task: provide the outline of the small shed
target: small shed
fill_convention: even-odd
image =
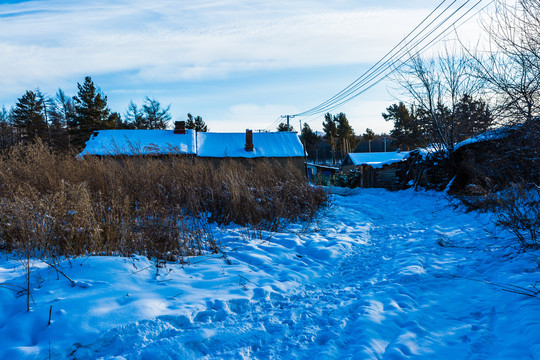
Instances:
[[[367,188],[375,187],[380,188],[385,188],[391,190],[397,190],[402,182],[403,170],[403,165],[405,161],[409,156],[409,152],[381,152],[377,153],[348,153],[342,164],[342,172],[345,173],[355,172],[360,173],[360,187]]]
[[[308,178],[310,179],[318,177],[333,177],[340,171],[339,167],[332,166],[320,164],[310,163],[306,163]]]

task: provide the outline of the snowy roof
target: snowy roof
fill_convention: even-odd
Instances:
[[[388,165],[394,163],[402,161],[408,157],[409,152],[374,152],[372,153],[349,153],[348,156],[352,162],[356,166],[365,165],[369,165],[375,168],[380,168],[384,165]]]
[[[197,134],[197,155],[201,157],[237,157],[246,158],[269,157],[304,157],[304,152],[303,147],[297,134],[290,132],[253,132],[253,139],[254,151],[245,151],[246,133],[212,133],[208,132]]]
[[[101,130],[95,132],[87,142],[85,148],[79,156],[92,155],[153,155],[176,154],[191,154],[203,157],[239,157],[246,158],[269,157],[304,157],[303,147],[296,133],[288,132],[262,133],[253,133],[253,139],[254,151],[245,151],[246,133],[197,133],[193,130],[186,130],[186,134],[174,134],[173,130]]]
[[[80,154],[80,156],[89,155],[154,155],[177,154],[196,154],[196,131],[187,129],[185,134],[174,134],[174,130],[101,130],[95,132],[86,143],[85,149]]]
[[[472,137],[464,140],[456,145],[454,148],[454,151],[463,146],[471,144],[490,140],[494,140],[503,138],[509,135],[512,130],[516,130],[518,126],[507,126],[488,131]]]

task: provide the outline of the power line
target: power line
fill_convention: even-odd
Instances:
[[[464,3],[438,24],[420,39],[415,40],[424,32],[439,18],[444,14],[455,1],[446,8],[414,37],[401,47],[397,53],[374,69],[374,65],[347,88],[343,90],[332,98],[317,106],[316,107],[296,115],[306,115],[325,112],[336,107],[336,103],[340,105],[356,97],[360,93],[368,89],[362,89],[362,87],[368,84],[387,70],[395,65],[397,61],[401,61],[407,54],[405,49],[419,46],[437,31],[442,26],[446,23],[468,4],[472,0],[468,0]],[[425,46],[420,50],[422,51],[443,35],[467,14],[484,0],[479,0],[478,2],[449,26],[433,39]],[[390,74],[387,74],[380,79],[381,80]],[[367,88],[372,88],[373,84]]]
[[[327,112],[339,107],[345,103],[364,93],[379,83],[385,78],[401,68],[406,62],[415,57],[425,50],[431,47],[440,37],[444,36],[449,29],[455,26],[456,23],[462,19],[484,0],[479,0],[475,5],[462,15],[453,23],[446,28],[421,48],[407,58],[406,61],[402,61],[399,66],[395,67],[388,73],[378,79],[376,77],[385,73],[385,71],[394,66],[397,62],[402,60],[408,54],[406,53],[401,55],[398,59],[375,74],[371,74],[369,78],[362,85],[366,84],[364,88],[359,88],[355,89],[356,93],[352,93],[348,98],[343,98],[319,111],[317,113]],[[458,26],[461,26],[480,12],[478,12]],[[489,4],[480,10],[481,11],[486,8]],[[370,84],[371,81],[375,81],[374,82]]]
[[[420,46],[431,37],[443,26],[464,8],[471,0],[468,0],[460,6],[449,15],[432,28],[432,25],[447,12],[458,1],[455,0],[450,4],[415,35],[411,39],[410,37],[440,9],[447,0],[443,0],[440,4],[397,44],[378,61],[359,77],[345,88],[324,102],[306,111],[294,115],[297,116],[309,116],[313,118],[304,120],[304,124],[315,120],[316,115],[333,110],[370,89],[391,74],[398,70],[408,61],[412,58],[419,55],[423,51],[433,46],[438,39],[447,34],[448,30],[453,27],[456,29],[463,25],[491,4],[495,0],[492,0],[480,10],[457,26],[455,25],[459,22],[479,5],[484,0],[480,0],[476,3],[430,40],[412,55],[407,53],[406,49]],[[393,68],[390,72],[386,73],[389,68]],[[409,55],[405,61],[402,59]],[[400,65],[395,65],[400,61]],[[423,34],[428,30],[427,34]]]
[[[314,111],[326,105],[342,95],[351,89],[371,71],[386,58],[393,53],[396,48],[404,42],[424,23],[448,0],[444,0],[428,15],[411,31],[397,44],[378,61],[359,77],[345,88],[329,99],[313,108],[306,111],[302,113],[296,114],[302,116]],[[428,27],[450,7],[458,0],[454,0],[449,6],[419,33],[420,34]]]
[[[277,125],[278,125],[281,120],[281,116],[278,116],[274,122],[272,124],[262,130],[270,130],[276,126]]]

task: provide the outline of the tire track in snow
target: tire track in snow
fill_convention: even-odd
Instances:
[[[501,341],[495,336],[496,308],[500,293],[495,290],[486,298],[485,285],[455,278],[450,275],[481,275],[490,269],[489,261],[479,262],[474,255],[478,250],[463,246],[472,235],[479,241],[490,235],[480,230],[472,215],[455,213],[443,205],[439,197],[415,194],[411,192],[386,194],[382,203],[378,197],[379,192],[366,190],[358,196],[344,198],[324,223],[324,237],[349,236],[353,245],[351,252],[338,264],[327,270],[332,276],[316,279],[290,294],[269,293],[261,288],[254,289],[253,300],[208,301],[206,309],[191,316],[165,316],[112,329],[87,346],[77,346],[71,358],[81,359],[122,357],[126,359],[160,358],[247,359],[299,358],[304,359],[487,359],[497,357],[497,347]],[[441,240],[453,243],[455,247],[440,246]],[[434,211],[432,201],[439,201],[439,209]],[[407,207],[406,213],[394,211]],[[366,239],[366,225],[371,229]]]

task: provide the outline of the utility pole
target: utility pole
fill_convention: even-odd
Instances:
[[[286,118],[287,120],[287,131],[290,131],[290,118],[294,118],[296,116],[294,115],[282,115],[281,118]]]
[[[384,152],[388,151],[387,150],[386,143],[387,145],[387,138],[385,135],[384,140]]]
[[[304,150],[304,154],[305,162],[307,159],[307,155],[306,155],[307,153],[305,145],[305,142],[302,136],[300,136],[301,142]],[[300,122],[300,135],[302,135],[301,130],[302,129],[301,124],[301,120],[299,120]],[[287,123],[287,128],[289,131],[289,126]]]

